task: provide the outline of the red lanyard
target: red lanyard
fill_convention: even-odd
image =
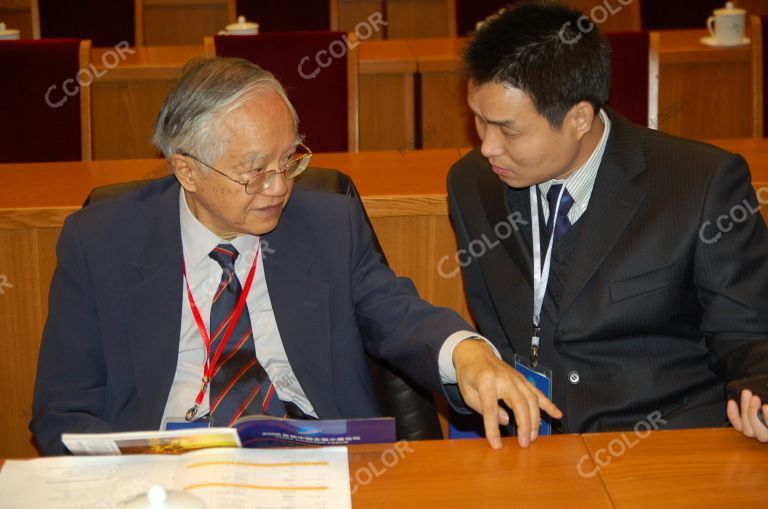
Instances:
[[[185,417],[186,421],[192,421],[197,413],[198,409],[202,402],[225,346],[228,342],[245,305],[253,280],[258,263],[261,239],[259,238],[253,263],[250,270],[243,290],[234,310],[228,326],[211,360],[211,340],[190,288],[186,272],[186,265],[183,259],[183,273],[190,307],[205,347],[206,355],[203,371],[202,383],[193,407],[188,410]],[[231,277],[237,277],[234,272]]]

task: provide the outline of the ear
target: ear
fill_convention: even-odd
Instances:
[[[173,154],[169,159],[169,165],[172,171],[175,175],[180,184],[187,192],[194,193],[197,189],[197,181],[201,176],[196,167],[196,163],[188,157],[178,154]]]
[[[568,120],[576,136],[576,138],[580,140],[591,131],[593,124],[596,119],[596,115],[592,104],[586,101],[581,101],[572,107],[568,114]]]

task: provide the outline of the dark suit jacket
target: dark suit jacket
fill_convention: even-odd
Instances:
[[[97,432],[158,429],[176,369],[182,309],[182,248],[179,221],[179,185],[172,176],[119,198],[96,203],[67,218],[57,247],[58,263],[51,286],[48,317],[42,341],[35,390],[31,428],[43,453],[62,453],[61,432]],[[441,389],[437,360],[439,348],[449,334],[469,327],[454,311],[434,307],[419,299],[411,280],[395,277],[371,243],[372,235],[358,202],[343,196],[296,187],[277,228],[262,238],[269,244],[263,264],[272,305],[285,350],[301,386],[320,418],[353,418],[379,415],[367,368],[365,351],[389,361],[424,387],[436,391]]]
[[[559,306],[548,294],[543,308],[540,362],[554,370],[554,400],[566,416],[556,426],[562,433],[628,429],[654,412],[660,412],[668,427],[720,426],[726,422],[724,381],[768,371],[768,232],[759,211],[744,158],[705,144],[668,136],[633,124],[609,110],[612,126],[587,211],[581,218],[579,242],[569,258],[570,267]],[[530,242],[523,239],[522,228],[531,229],[529,189],[509,189],[491,170],[477,148],[452,166],[448,179],[450,206],[460,248],[483,255],[458,257],[470,263],[462,270],[468,299],[481,333],[492,339],[509,361],[514,351],[529,356],[533,302]],[[712,241],[718,232],[717,217],[730,214],[735,206],[743,207],[749,214],[734,213],[733,228]],[[468,245],[477,238],[487,249]]]

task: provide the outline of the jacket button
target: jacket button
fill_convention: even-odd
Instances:
[[[568,375],[568,379],[571,384],[578,384],[580,381],[580,374],[576,371],[571,371]]]

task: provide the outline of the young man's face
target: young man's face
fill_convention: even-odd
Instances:
[[[568,112],[559,131],[554,130],[545,118],[537,112],[528,94],[517,88],[492,82],[478,86],[470,82],[468,96],[469,105],[474,114],[477,131],[482,142],[481,152],[489,161],[494,171],[502,181],[514,188],[523,188],[557,178],[565,178],[583,162],[581,140],[584,135],[583,126],[573,118],[574,110]]]

